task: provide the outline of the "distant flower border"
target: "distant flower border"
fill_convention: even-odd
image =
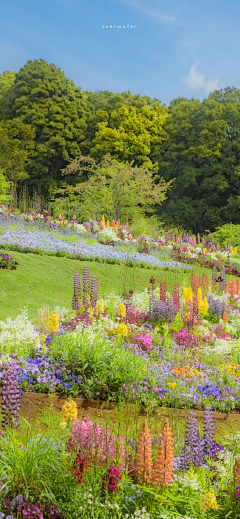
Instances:
[[[29,247],[22,248],[21,246],[12,244],[0,244],[0,249],[9,251],[13,252],[28,253],[60,257],[65,257],[69,259],[83,261],[87,261],[100,263],[115,264],[123,266],[145,268],[149,270],[169,271],[176,272],[181,272],[188,273],[190,268],[185,268],[177,267],[179,268],[169,267],[163,267],[156,265],[155,266],[144,262],[138,262],[134,260],[129,259],[125,261],[119,259],[111,258],[105,258],[72,254],[70,254],[66,251],[59,251],[55,252],[49,251],[45,251],[41,249],[33,249]]]

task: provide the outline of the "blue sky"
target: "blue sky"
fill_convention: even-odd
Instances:
[[[176,97],[197,98],[202,100],[214,89],[229,86],[240,88],[240,0],[68,0],[1,0],[0,21],[0,74],[5,70],[19,70],[28,60],[43,59],[56,65],[78,86],[87,91],[106,90],[116,93],[126,91],[159,99],[166,104]],[[106,25],[117,25],[121,28],[106,29]],[[122,27],[127,25],[136,25],[134,29]]]

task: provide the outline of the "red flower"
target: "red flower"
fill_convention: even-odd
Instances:
[[[107,485],[109,491],[117,493],[118,491],[118,483],[122,478],[120,474],[119,469],[118,467],[109,467],[107,473],[103,476],[102,485],[102,489],[100,490],[104,491]]]
[[[75,460],[74,463],[74,467],[73,465],[74,470],[71,473],[71,475],[76,477],[77,478],[79,482],[83,483],[84,482],[83,477],[83,472],[84,470],[88,470],[90,462],[90,461],[85,460],[78,455]]]
[[[155,279],[152,277],[151,276],[149,283],[154,284],[155,283]]]

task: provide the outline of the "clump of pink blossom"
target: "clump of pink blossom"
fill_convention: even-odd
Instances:
[[[143,350],[147,352],[152,349],[152,340],[150,336],[147,334],[143,333],[139,335],[131,338],[133,339],[130,339],[140,345]]]
[[[73,423],[71,429],[71,435],[68,441],[67,450],[71,451],[75,450],[83,459],[91,459],[95,458],[100,465],[107,463],[119,461],[119,468],[124,471],[125,465],[124,461],[125,457],[124,438],[121,434],[118,438],[116,434],[112,435],[108,426],[101,426],[97,423],[93,424],[89,418],[85,417],[81,422],[78,418]]]
[[[183,327],[179,332],[176,332],[172,333],[172,337],[173,337],[176,343],[187,348],[187,347],[191,346],[195,347],[198,346],[199,342],[199,337],[195,335],[192,333],[188,333],[186,328]]]

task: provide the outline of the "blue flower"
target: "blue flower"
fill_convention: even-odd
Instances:
[[[69,389],[71,386],[71,384],[65,383],[64,384],[65,389]]]

